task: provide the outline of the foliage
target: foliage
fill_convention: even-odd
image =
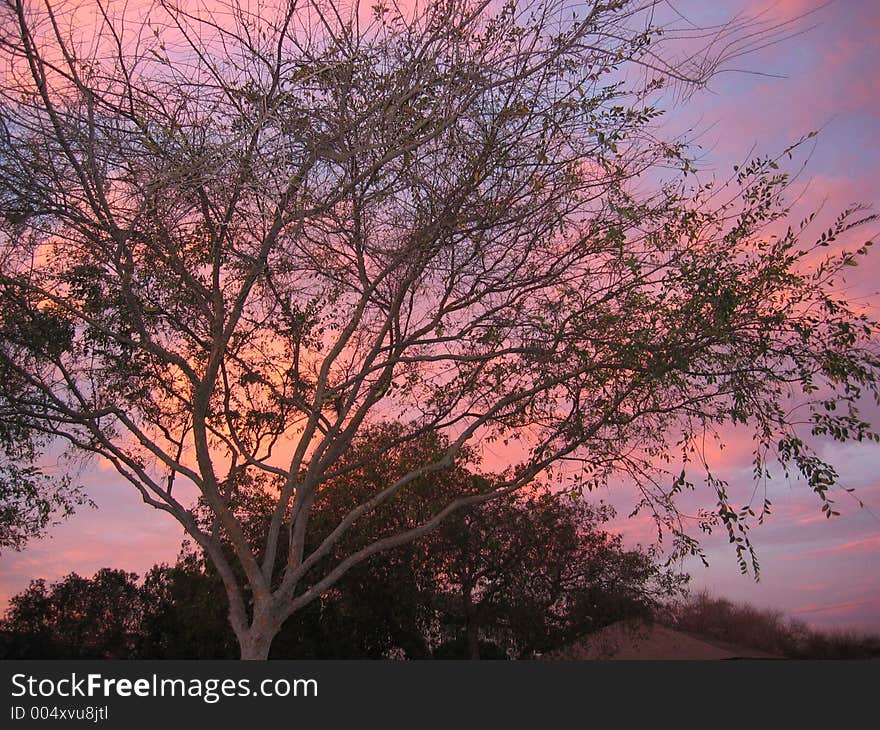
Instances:
[[[136,652],[142,616],[136,575],[104,567],[90,579],[72,573],[48,587],[43,579],[32,581],[28,589],[12,598],[5,618],[2,623],[3,653],[8,658],[103,659],[130,658]]]
[[[54,479],[32,466],[7,462],[0,456],[0,549],[21,550],[27,541],[45,535],[48,528],[72,514],[77,505],[92,504],[80,487],[73,486],[67,475]]]
[[[0,550],[21,550],[29,540],[43,536],[49,528],[72,514],[76,507],[91,503],[80,486],[76,485],[66,473],[55,478],[37,466],[43,440],[20,415],[9,415],[16,410],[7,402],[10,395],[21,394],[23,386],[0,360],[0,425]],[[7,312],[0,308],[0,334],[9,327]]]
[[[575,638],[621,619],[652,616],[659,603],[682,593],[687,578],[659,568],[654,553],[623,548],[620,536],[610,535],[600,527],[614,513],[605,506],[594,508],[582,501],[538,489],[526,495],[495,500],[451,518],[435,533],[427,558],[442,581],[434,601],[442,630],[450,643],[449,652],[460,657],[479,658],[482,653],[481,643],[490,640],[510,656],[528,657],[561,647]]]
[[[221,583],[207,572],[193,554],[182,554],[175,566],[156,565],[146,574],[139,595],[143,611],[135,656],[139,658],[180,659],[234,659],[238,654],[236,642],[227,620],[226,596]]]
[[[761,609],[742,603],[736,603],[701,592],[675,605],[667,619],[677,628],[730,643],[762,650],[784,657],[795,659],[864,659],[880,657],[880,636],[864,633],[837,631],[831,632],[811,628],[802,622],[786,618],[781,611],[770,609]]]

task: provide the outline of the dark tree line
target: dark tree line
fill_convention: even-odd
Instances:
[[[529,657],[563,646],[575,637],[622,618],[647,617],[660,600],[681,590],[684,578],[662,568],[651,551],[625,549],[620,538],[601,529],[612,513],[607,506],[592,506],[577,497],[536,489],[526,494],[502,497],[451,517],[437,532],[360,563],[281,631],[272,648],[273,657],[306,658],[486,658]],[[228,622],[224,588],[216,572],[187,544],[175,565],[155,565],[141,581],[135,574],[106,567],[90,579],[72,574],[50,585],[38,579],[12,600],[2,627],[2,655],[23,658],[237,658],[238,644]],[[482,490],[493,477],[460,468],[420,480],[405,496],[377,508],[339,548],[350,553],[420,519],[455,490]],[[443,446],[427,437],[415,449],[387,448],[385,459],[364,464],[357,443],[346,459],[354,467],[329,486],[315,516],[318,540],[379,483]],[[272,502],[268,485],[243,482],[237,486],[239,521],[256,534],[266,529],[271,517]],[[393,430],[371,435],[393,442]]]

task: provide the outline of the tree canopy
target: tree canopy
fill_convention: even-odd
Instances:
[[[816,241],[803,224],[786,226],[784,155],[756,159],[725,182],[696,178],[686,144],[665,138],[658,119],[670,84],[681,99],[770,30],[747,23],[728,25],[682,63],[672,63],[676,46],[705,36],[654,23],[655,2],[602,2],[445,0],[401,10],[380,2],[371,9],[327,0],[207,4],[161,1],[143,18],[110,1],[56,7],[33,0],[2,0],[0,99],[0,364],[0,422],[102,459],[138,490],[146,503],[176,518],[210,559],[227,591],[230,621],[245,658],[264,657],[282,624],[369,556],[424,536],[456,511],[514,491],[553,471],[586,488],[624,474],[641,488],[646,506],[687,551],[696,547],[678,519],[674,494],[698,480],[691,472],[670,479],[657,464],[677,452],[707,479],[709,518],[724,521],[742,557],[751,546],[743,525],[762,505],[736,505],[700,455],[702,441],[724,423],[742,424],[754,434],[756,479],[763,480],[774,458],[800,471],[831,513],[828,492],[837,475],[811,451],[810,437],[877,438],[856,409],[863,393],[878,393],[875,325],[836,294],[840,276],[867,248],[822,257],[822,248],[868,216],[849,209]],[[498,479],[464,483],[442,506],[354,551],[339,552],[355,525],[430,474],[481,461],[485,446],[502,449],[509,466]],[[328,484],[430,435],[443,450],[400,469],[345,513],[320,542],[311,542],[311,524]],[[267,530],[250,534],[235,507],[241,484],[257,484],[272,507]],[[399,424],[393,442],[360,452],[362,464],[342,459],[366,427],[386,420]],[[212,518],[205,523],[190,499],[194,489]]]

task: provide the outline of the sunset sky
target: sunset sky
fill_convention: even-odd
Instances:
[[[700,176],[724,178],[750,154],[775,154],[815,129],[821,133],[810,141],[809,159],[794,188],[801,193],[793,218],[797,221],[821,206],[816,235],[845,208],[856,202],[880,205],[880,145],[877,138],[880,127],[880,3],[876,0],[835,0],[799,22],[803,34],[739,60],[736,66],[744,72],[722,74],[686,106],[672,110],[667,121],[670,133],[692,128],[702,151]],[[763,568],[760,583],[740,575],[732,548],[721,533],[704,539],[710,567],[695,561],[684,564],[696,588],[706,587],[715,595],[780,609],[815,626],[880,630],[880,445],[827,445],[822,454],[839,468],[842,486],[855,488],[855,496],[840,491],[833,497],[842,516],[827,520],[821,512],[821,503],[802,481],[776,478],[768,488],[776,510],[766,523],[751,532]],[[183,531],[171,518],[144,506],[136,492],[108,469],[94,466],[81,476],[98,509],[85,509],[52,531],[50,538],[34,541],[21,553],[7,552],[0,559],[0,607],[33,578],[56,579],[72,571],[88,576],[105,565],[142,573],[156,562],[174,562]],[[755,13],[766,9],[779,18],[793,18],[819,5],[822,0],[721,0],[713,4],[694,0],[673,0],[674,9],[701,25],[736,12]],[[751,485],[751,444],[734,430],[716,462],[716,471],[732,485]],[[880,314],[880,257],[876,254],[848,278],[847,296]],[[656,535],[649,520],[618,518],[613,525],[631,543],[652,541]],[[618,506],[623,516],[631,505],[625,488],[597,495]],[[847,243],[877,237],[880,225],[869,224]],[[711,495],[703,494],[703,506],[712,506]],[[880,411],[873,410],[874,423],[880,428]]]
[[[880,51],[876,39],[880,26],[880,4],[870,0],[837,0],[802,21],[802,27],[816,26],[801,36],[742,60],[740,68],[785,76],[781,78],[732,73],[714,79],[707,94],[696,96],[690,106],[673,114],[676,123],[694,126],[707,155],[702,167],[722,177],[754,147],[756,153],[773,154],[813,130],[821,131],[796,189],[803,192],[793,216],[796,221],[821,206],[825,223],[852,203],[880,204],[880,145],[880,84],[877,73]],[[705,587],[718,595],[781,609],[816,626],[880,629],[880,449],[876,444],[840,447],[829,443],[822,454],[838,466],[843,486],[855,488],[866,509],[841,490],[836,499],[843,515],[828,521],[820,511],[820,505],[802,482],[780,478],[770,483],[769,493],[778,508],[769,520],[752,532],[763,572],[759,583],[741,576],[725,535],[704,540],[711,566],[705,569],[697,560],[686,564],[696,587]],[[713,3],[677,2],[675,8],[700,23],[741,8],[748,14],[767,8],[779,17],[794,17],[820,4],[809,0],[754,1],[750,4],[734,2]],[[720,460],[731,485],[751,483],[750,443],[733,433]],[[870,306],[877,314],[880,262],[875,258],[848,279],[847,296]],[[617,527],[631,539],[651,540],[650,525],[618,520]],[[876,238],[879,225],[873,224],[857,231],[854,240]]]

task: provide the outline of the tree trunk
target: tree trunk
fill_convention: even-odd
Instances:
[[[240,656],[241,660],[256,660],[260,661],[267,660],[269,653],[273,637],[257,636],[247,636],[244,640],[240,640]]]
[[[267,660],[271,645],[280,628],[276,622],[269,620],[267,616],[258,614],[247,631],[237,636],[240,647],[240,659],[245,660]]]
[[[473,602],[471,585],[464,585],[465,620],[465,624],[468,658],[472,660],[480,660],[479,639],[479,626],[476,616],[476,612]]]
[[[479,636],[478,625],[473,616],[468,616],[466,625],[467,641],[469,659],[474,660],[480,660]]]

